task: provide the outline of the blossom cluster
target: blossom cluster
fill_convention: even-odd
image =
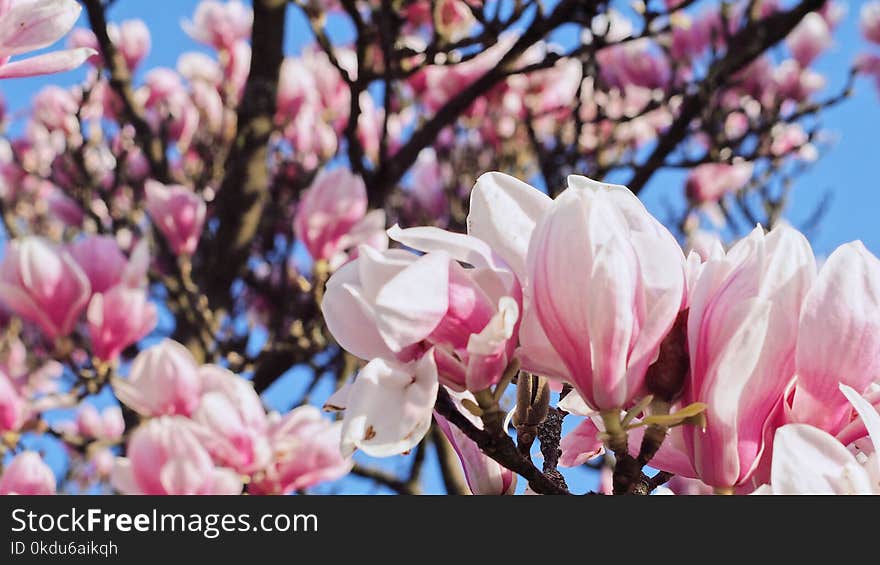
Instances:
[[[651,465],[716,488],[749,492],[764,484],[777,492],[877,492],[876,460],[867,435],[877,442],[878,360],[880,356],[880,262],[859,241],[846,244],[831,253],[817,273],[816,259],[804,235],[784,224],[768,232],[760,227],[725,251],[718,240],[685,255],[675,239],[627,188],[571,175],[566,189],[554,199],[516,179],[500,173],[486,173],[474,186],[466,236],[430,227],[390,228],[388,236],[404,247],[381,252],[367,247],[329,279],[322,309],[329,328],[342,347],[369,362],[352,383],[331,400],[334,407],[345,407],[341,443],[348,452],[356,447],[375,455],[390,455],[412,449],[428,428],[440,386],[460,394],[479,393],[499,383],[514,358],[527,371],[572,386],[562,403],[568,411],[588,417],[562,444],[564,460],[577,465],[597,454],[627,411],[633,437],[659,412],[644,397],[665,399],[667,411],[703,406],[701,423],[672,426]],[[662,364],[663,343],[677,339],[681,331],[686,368],[647,378],[652,366]]]

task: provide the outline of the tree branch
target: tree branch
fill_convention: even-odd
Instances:
[[[104,5],[100,0],[82,0],[86,8],[90,25],[97,39],[109,77],[109,84],[122,103],[121,117],[123,121],[132,125],[135,131],[135,139],[148,161],[155,179],[163,183],[171,183],[166,152],[163,141],[155,135],[145,118],[143,110],[135,98],[131,82],[131,74],[123,57],[109,37]]]
[[[519,474],[527,480],[532,490],[540,494],[570,494],[566,488],[561,487],[543,473],[521,455],[511,438],[502,430],[482,430],[478,428],[462,414],[458,410],[445,388],[440,387],[435,407],[436,411],[454,425],[479,446],[482,452],[505,467]]]
[[[251,67],[237,115],[238,132],[225,162],[226,173],[217,194],[213,213],[220,224],[206,252],[206,288],[213,305],[226,308],[231,302],[230,286],[246,263],[250,251],[251,243],[258,231],[270,188],[269,153],[269,141],[274,128],[274,118],[280,69],[284,57],[283,47],[287,1],[283,0],[254,0]]]
[[[408,482],[402,480],[390,473],[377,469],[366,467],[359,464],[355,464],[351,471],[351,474],[371,480],[390,489],[398,494],[405,495],[413,495],[418,493],[412,489]]]

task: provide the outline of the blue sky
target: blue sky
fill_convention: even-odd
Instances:
[[[834,195],[831,205],[818,230],[810,234],[817,254],[827,255],[839,244],[859,238],[876,254],[880,254],[880,222],[877,217],[880,206],[880,152],[873,137],[880,129],[880,97],[871,82],[861,78],[850,100],[824,114],[822,124],[833,140],[819,161],[797,180],[787,217],[796,225],[805,220],[828,191]],[[158,2],[154,0],[118,0],[110,11],[110,19],[117,21],[136,17],[145,20],[152,32],[153,49],[141,69],[163,66],[174,67],[180,53],[190,50],[207,50],[194,42],[181,30],[180,21],[193,13],[198,0],[178,0],[174,2]],[[830,95],[838,91],[856,54],[870,48],[861,38],[858,29],[858,13],[862,2],[850,2],[847,15],[836,34],[836,45],[819,59],[817,67],[829,80],[824,94]],[[73,71],[62,75],[3,81],[0,90],[11,112],[22,110],[32,95],[40,88],[49,84],[71,85],[82,79],[82,71]],[[667,172],[656,176],[643,193],[645,204],[662,219],[669,204],[680,210],[683,206],[681,173]],[[284,411],[307,375],[293,370],[265,395],[266,404]],[[305,22],[296,8],[291,8],[287,36],[287,53],[293,54],[312,41]],[[586,473],[573,473],[575,491],[595,487],[594,479]],[[433,465],[429,464],[426,482],[429,491],[437,492],[442,488]],[[338,38],[350,37],[350,30],[336,19],[331,26],[331,34]],[[346,479],[345,490],[363,492],[366,482],[356,479]],[[405,469],[408,463],[404,457],[380,463],[385,467]],[[53,454],[51,458],[57,465],[60,454]],[[88,25],[84,15],[79,25]],[[576,422],[570,417],[567,428]]]

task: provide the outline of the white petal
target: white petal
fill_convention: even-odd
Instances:
[[[867,494],[872,492],[868,474],[851,453],[835,438],[823,430],[804,424],[791,424],[783,426],[777,430],[775,438],[771,474],[771,484],[775,494]]]
[[[550,206],[552,201],[546,194],[511,176],[496,172],[491,172],[483,175],[478,179],[471,193],[470,208],[467,221],[468,233],[484,241],[501,256],[517,275],[521,281],[525,281],[525,267],[528,248],[532,233],[538,220]]]
[[[431,350],[418,361],[408,364],[393,363],[380,359],[374,359],[363,368],[351,388],[342,428],[341,448],[344,455],[349,456],[358,448],[371,456],[384,457],[403,453],[418,444],[430,427],[433,409],[439,385],[436,365]]]

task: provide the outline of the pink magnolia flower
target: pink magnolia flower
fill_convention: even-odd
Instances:
[[[87,59],[95,53],[94,49],[84,48],[56,51],[9,63],[10,57],[50,46],[58,40],[72,28],[78,18],[82,7],[74,0],[3,0],[0,4],[0,78],[24,77],[54,73],[70,70],[79,66]]]
[[[880,2],[872,1],[862,5],[860,13],[860,25],[863,36],[868,40],[876,44],[880,44]]]
[[[153,108],[162,104],[168,104],[175,99],[180,98],[185,98],[188,94],[179,74],[172,69],[165,67],[157,67],[150,70],[145,77],[145,83],[139,94],[143,99],[143,103],[146,108]]]
[[[194,106],[200,113],[200,122],[207,132],[216,135],[220,133],[223,125],[226,109],[220,94],[215,86],[199,81],[191,84],[191,96]]]
[[[640,39],[600,50],[597,55],[603,79],[609,86],[620,89],[624,89],[628,86],[634,86],[651,89],[664,88],[668,83],[671,77],[671,70],[668,62],[663,53],[658,51],[653,42],[647,39]]]
[[[224,368],[214,365],[205,365],[198,370],[202,380],[203,394],[198,407],[192,415],[193,421],[201,425],[197,432],[204,446],[218,463],[231,468],[242,474],[249,474],[268,465],[272,457],[268,434],[268,423],[260,398],[250,383]]]
[[[109,24],[108,33],[113,43],[117,45],[129,69],[133,70],[137,68],[142,60],[149,54],[151,47],[151,38],[149,30],[144,21],[139,19],[125,20],[118,25]]]
[[[727,194],[737,191],[746,185],[751,178],[753,170],[753,164],[749,162],[740,162],[735,164],[717,163],[710,163],[697,166],[690,172],[686,184],[686,192],[689,199],[695,203],[716,202]]]
[[[367,199],[366,188],[362,179],[345,168],[339,168],[328,171],[322,170],[301,197],[294,219],[294,228],[297,237],[306,247],[314,260],[328,260],[350,243],[347,236],[366,215],[367,207]]]
[[[794,153],[801,159],[807,161],[812,161],[816,159],[816,149],[810,142],[810,135],[803,128],[800,124],[793,123],[791,124],[777,124],[772,131],[773,137],[770,148],[771,152],[774,156],[783,156],[787,154]]]
[[[447,197],[444,190],[445,187],[443,173],[434,150],[429,148],[422,151],[411,170],[412,176],[412,181],[407,193],[417,209],[431,218],[439,218],[447,214],[448,206]]]
[[[202,389],[202,384],[197,365],[190,352],[182,345],[170,339],[164,339],[160,343],[144,350],[135,357],[127,379],[118,379],[113,382],[113,388],[119,400],[140,414],[145,416],[178,415],[190,416],[198,405]]]
[[[0,298],[10,310],[28,321],[35,322],[50,339],[70,335],[79,315],[86,306],[91,293],[88,278],[67,251],[41,237],[29,236],[9,243],[0,270]]]
[[[34,97],[32,102],[33,108],[32,117],[34,121],[42,125],[50,132],[60,131],[67,136],[79,135],[80,125],[76,117],[76,113],[79,107],[80,103],[76,96],[69,90],[54,85],[50,85],[40,90]]]
[[[546,194],[515,178],[502,173],[491,172],[483,175],[478,179],[471,193],[470,207],[467,222],[469,234],[488,243],[491,248],[512,270],[524,291],[522,320],[519,330],[520,347],[518,351],[524,370],[542,375],[561,379],[568,378],[568,371],[556,351],[547,339],[537,317],[534,304],[532,284],[527,266],[527,256],[530,242],[537,224],[550,208],[553,202]]]
[[[86,472],[93,476],[99,480],[103,480],[107,479],[111,476],[115,463],[115,456],[112,450],[107,447],[101,447],[90,451],[87,455],[89,466]]]
[[[56,479],[51,469],[42,459],[38,453],[31,451],[25,451],[14,457],[8,464],[0,477],[0,495],[52,495],[56,493]]]
[[[528,250],[528,296],[545,337],[568,373],[567,377],[589,406],[598,410],[615,410],[625,407],[641,392],[647,367],[655,360],[661,342],[672,326],[685,300],[685,263],[683,253],[672,235],[647,212],[639,200],[624,186],[599,183],[583,177],[569,176],[567,189],[557,197],[535,227]],[[530,323],[527,306],[525,325]],[[560,365],[553,361],[544,365]]]
[[[707,404],[705,431],[693,426],[681,427],[685,451],[692,463],[695,476],[712,487],[729,488],[745,484],[756,470],[785,390],[792,380],[799,311],[815,275],[815,261],[808,242],[798,231],[782,225],[765,236],[760,226],[731,248],[724,257],[707,261],[691,294],[688,327],[691,379],[687,382],[682,403],[703,402]]]
[[[338,479],[348,474],[352,466],[351,459],[343,456],[340,449],[342,422],[332,422],[323,417],[318,409],[304,404],[272,422],[270,432],[273,455],[272,462],[247,488],[250,494],[284,494],[297,490],[308,488],[317,484]]]
[[[15,392],[18,398],[28,400],[22,407],[24,412],[21,417],[27,419],[30,415],[31,410],[39,410],[43,407],[52,407],[53,402],[50,396],[41,396],[48,393],[57,392],[59,383],[58,378],[63,374],[63,366],[59,362],[52,360],[40,362],[36,367],[29,362],[26,347],[19,337],[9,337],[4,348],[5,354],[0,359],[0,374],[4,374],[11,386],[11,391]],[[39,394],[42,398],[33,398]],[[9,401],[14,403],[15,399]]]
[[[824,51],[833,43],[830,27],[824,18],[818,12],[809,12],[786,38],[786,43],[794,58],[802,67],[806,68]]]
[[[154,131],[167,134],[168,138],[176,142],[179,148],[183,153],[188,148],[199,126],[199,113],[190,96],[176,72],[167,68],[155,68],[148,73],[145,79],[145,85],[138,92],[138,96],[142,97],[144,106],[147,111],[147,118]]]
[[[779,96],[783,98],[798,101],[805,100],[823,88],[826,82],[825,77],[809,68],[803,68],[797,61],[790,59],[782,62],[774,71],[774,79]]]
[[[124,431],[125,425],[121,409],[117,406],[108,406],[99,412],[92,404],[83,403],[78,410],[75,423],[78,434],[84,437],[89,438],[110,440],[120,438]]]
[[[207,212],[206,204],[202,198],[187,187],[180,185],[165,185],[149,179],[145,184],[146,198],[146,208],[158,229],[166,239],[174,253],[189,255],[194,253],[198,245]]]
[[[185,52],[178,57],[176,68],[177,72],[189,81],[194,82],[200,81],[217,86],[221,86],[223,81],[223,71],[218,62],[213,58],[201,52]]]
[[[512,34],[502,35],[494,45],[477,56],[463,63],[454,65],[429,65],[410,79],[410,83],[419,99],[429,112],[435,112],[441,108],[452,98],[475,81],[489,69],[495,66],[516,40]],[[472,112],[480,105],[476,104],[468,112]]]
[[[325,410],[345,410],[341,431],[341,451],[343,456],[348,457],[357,449],[376,457],[385,457],[406,452],[419,443],[430,428],[432,413],[439,385],[436,366],[433,355],[424,355],[419,360],[408,363],[389,361],[379,358],[373,359],[360,371],[353,383],[341,389],[328,400]]]
[[[28,415],[29,411],[26,399],[21,396],[18,389],[10,377],[5,374],[5,372],[0,371],[0,433],[8,431],[17,431],[24,423]]]
[[[117,458],[111,476],[112,485],[123,494],[146,495],[231,495],[240,494],[242,487],[240,478],[234,471],[214,465],[209,454],[199,441],[192,421],[179,416],[170,416],[150,420],[136,429],[128,442],[127,457]]]
[[[156,306],[150,302],[145,290],[118,285],[103,293],[97,293],[92,297],[87,312],[88,329],[92,345],[92,354],[105,361],[115,360],[124,349],[145,337],[155,328],[158,320],[158,314]]]
[[[773,450],[770,485],[756,492],[766,494],[880,494],[880,413],[852,388],[841,383],[840,390],[859,415],[869,433],[872,451],[855,456],[844,444],[824,430],[805,424],[791,424],[780,427],[776,432]]]
[[[246,40],[250,38],[253,19],[253,14],[251,9],[238,0],[223,2],[212,0],[204,0],[198,4],[192,21],[186,19],[183,23],[183,29],[194,40],[213,47],[218,50],[231,50],[239,40]]]
[[[55,189],[47,196],[47,204],[50,214],[65,225],[78,228],[82,226],[85,215],[79,204],[67,196],[59,189]]]
[[[593,416],[585,419],[574,429],[563,437],[560,443],[561,454],[559,464],[563,467],[575,467],[580,466],[604,451],[604,442],[599,438],[601,430]]]
[[[708,10],[697,16],[693,17],[683,12],[679,12],[671,21],[672,33],[670,52],[673,59],[687,62],[701,55],[707,50],[714,40],[719,41],[721,37],[721,21],[717,10]]]
[[[788,415],[789,421],[808,424],[835,435],[849,423],[850,404],[840,392],[837,384],[842,383],[863,394],[872,383],[880,381],[880,261],[869,252],[861,242],[852,242],[836,248],[823,265],[815,282],[805,298],[800,315],[796,353],[797,381]]]
[[[454,449],[460,460],[469,487],[473,495],[500,495],[513,494],[516,487],[517,475],[483,453],[475,442],[470,439],[457,427],[451,424],[439,414],[435,413],[434,417],[438,425]],[[482,429],[483,425],[481,420],[460,406],[460,399],[467,398],[474,402],[473,395],[468,392],[460,393],[450,392],[459,407],[459,411],[463,414],[477,427]]]
[[[388,360],[410,361],[432,347],[443,384],[456,389],[482,390],[497,381],[512,358],[519,315],[521,295],[516,279],[506,266],[499,262],[485,243],[470,236],[449,233],[435,228],[414,228],[402,230],[396,226],[388,231],[390,237],[412,248],[427,252],[421,257],[403,250],[392,250],[381,253],[362,245],[358,258],[342,268],[330,279],[322,306],[328,328],[343,348],[364,359],[382,358]],[[470,264],[475,268],[465,269],[459,262]]]
[[[834,30],[846,15],[848,10],[847,4],[843,2],[833,1],[826,1],[818,11],[828,25],[830,29]]]
[[[142,19],[125,20],[121,24],[109,23],[107,27],[108,35],[122,56],[129,70],[135,70],[143,59],[149,54],[151,47],[151,38],[149,30]],[[71,33],[69,43],[73,47],[84,47],[99,52],[100,48],[97,39],[92,31],[84,28],[77,28]],[[100,56],[92,58],[100,64]]]
[[[421,348],[432,347],[442,382],[455,390],[480,391],[498,382],[514,353],[522,303],[522,290],[514,274],[485,243],[472,236],[451,233],[435,228],[425,227],[402,230],[396,225],[387,231],[390,238],[433,258],[420,262],[421,274],[416,276],[417,268],[407,269],[382,291],[388,293],[409,276],[423,277],[437,276],[441,286],[445,283],[445,301],[442,293],[432,298],[415,294],[416,299],[439,305],[445,304],[445,311],[427,337],[421,338],[421,329],[407,336],[405,331],[398,336],[406,343],[414,345],[421,342]],[[396,315],[402,315],[406,309],[404,305]],[[461,264],[471,265],[466,270]]]
[[[228,59],[223,66],[225,84],[228,84],[228,91],[233,94],[235,101],[240,100],[250,70],[251,56],[251,47],[249,42],[245,40],[236,41],[230,50]]]
[[[104,235],[90,235],[73,243],[69,247],[70,253],[88,277],[93,293],[104,293],[121,282],[128,266],[127,260],[113,237]]]

